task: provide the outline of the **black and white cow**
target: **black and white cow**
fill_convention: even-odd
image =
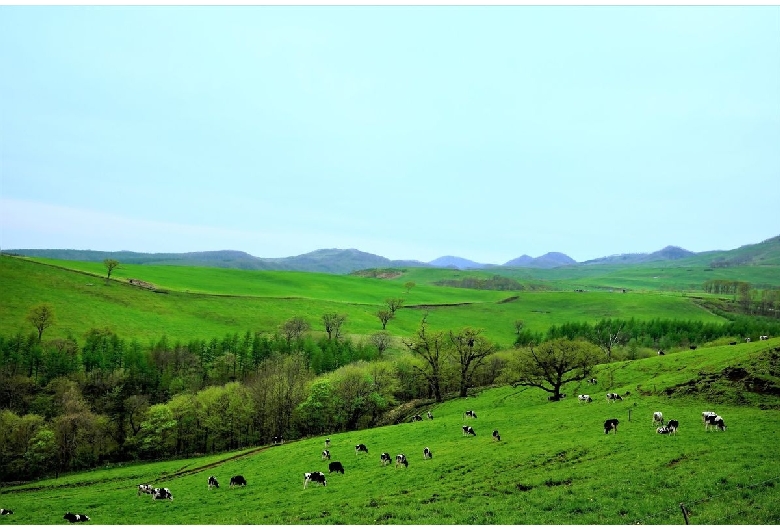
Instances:
[[[0,508],[0,515],[12,515],[14,512],[11,510]]]
[[[395,465],[396,469],[399,465],[405,465],[403,466],[408,467],[408,462],[404,454],[398,454],[395,461]]]
[[[331,441],[330,438],[326,438],[325,442],[325,446],[326,448],[330,446]]]
[[[380,462],[383,466],[387,465],[392,462],[391,461],[391,457],[388,452],[387,454],[386,452],[380,455]]]
[[[750,343],[751,342],[751,338],[749,337],[748,336],[745,340],[746,343]]]
[[[427,414],[427,416],[429,420],[433,420],[434,418],[432,412],[433,411],[428,411]]]
[[[588,402],[586,403],[592,402],[592,399],[590,395],[584,395],[580,394],[582,395],[578,395],[578,401],[581,402]]]
[[[705,430],[709,430],[710,426],[711,427],[716,430],[726,431],[726,426],[722,417],[718,415],[713,416],[705,416]]]
[[[344,474],[344,468],[340,461],[334,461],[329,463],[329,471],[330,473],[335,472],[339,473]]]
[[[596,378],[592,378],[587,380],[588,383],[595,385],[597,384],[597,380]]]
[[[167,499],[172,501],[173,499],[171,491],[167,488],[154,488],[152,495],[153,500],[163,500]]]
[[[492,433],[492,436],[495,441],[499,441],[500,443],[501,438],[498,430],[494,430]]]
[[[219,488],[219,484],[215,476],[210,476],[208,479],[208,489],[210,489],[213,487]]]
[[[467,417],[471,417],[475,419],[477,419],[477,416],[474,410],[469,410],[464,412],[462,417],[463,417],[464,420]]]
[[[81,514],[74,514],[68,511],[63,518],[69,522],[72,523],[88,521],[91,519],[87,515]]]
[[[428,447],[425,447],[423,451],[423,455],[424,459],[432,459],[432,454]]]
[[[418,414],[415,414],[412,418],[412,422],[421,421],[422,421],[422,416]]]
[[[355,448],[356,455],[360,452],[364,452],[368,455],[368,451],[367,446],[361,443],[356,445]]]
[[[768,340],[768,335],[761,335],[759,338],[761,341],[766,340]]]
[[[697,349],[697,345],[690,345],[689,348],[691,350],[695,350]]]
[[[702,414],[702,419],[703,423],[706,423],[706,417],[709,416],[717,416],[717,414],[715,412],[711,411],[703,411]]]
[[[617,433],[617,427],[619,423],[619,419],[609,419],[604,422],[604,428],[605,434],[609,434],[610,430],[614,430],[615,434]]]
[[[283,437],[281,436],[274,436],[272,439],[272,444],[275,445],[280,445],[284,443]]]
[[[304,490],[310,481],[321,483],[324,486],[326,486],[326,476],[321,472],[316,471],[314,472],[310,472],[304,473]]]
[[[671,433],[676,435],[677,431],[679,427],[679,421],[674,419],[670,419],[667,423],[666,428],[671,431]]]
[[[230,487],[237,486],[246,486],[247,482],[245,478],[241,475],[239,475],[231,477],[230,482]]]
[[[462,428],[463,436],[466,436],[471,435],[476,436],[476,434],[472,427],[464,425]]]
[[[662,350],[658,350],[657,353],[657,355],[661,356],[665,355],[665,352]]]
[[[325,449],[327,450],[323,450],[321,455],[321,459],[324,460],[326,459],[330,461],[331,457],[329,450]]]
[[[619,394],[615,393],[606,393],[606,398],[607,402],[613,402],[618,400],[622,401],[623,399]]]
[[[672,432],[673,431],[665,426],[661,426],[657,428],[656,431],[659,434],[671,434]]]
[[[138,486],[137,495],[139,496],[142,494],[152,494],[154,489],[154,487],[150,484],[141,484],[139,485]]]
[[[662,412],[654,412],[653,415],[653,426],[660,425],[658,426],[663,426],[664,421]]]

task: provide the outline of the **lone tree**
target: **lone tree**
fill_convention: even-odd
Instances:
[[[385,330],[387,325],[388,321],[394,318],[394,314],[388,310],[382,309],[377,311],[376,315],[379,319],[382,325],[382,329]]]
[[[335,338],[337,341],[341,335],[341,327],[346,320],[347,316],[334,313],[327,313],[322,315],[322,318],[329,340]]]
[[[557,401],[561,398],[560,390],[563,385],[570,382],[583,380],[591,376],[592,369],[598,361],[600,356],[599,349],[591,343],[584,341],[574,341],[567,339],[557,339],[543,343],[535,348],[532,344],[527,350],[522,350],[517,359],[516,366],[518,378],[517,384],[523,386],[537,387],[552,394],[551,400]]]
[[[412,281],[409,281],[404,284],[405,292],[408,294],[412,288],[416,287],[416,283]]]
[[[114,269],[118,268],[120,262],[114,259],[106,259],[102,262],[106,268],[107,272],[107,279],[110,279],[110,277]]]
[[[50,304],[45,303],[34,306],[27,315],[27,320],[37,329],[39,343],[41,340],[43,331],[55,323],[55,319],[54,310]]]
[[[391,313],[394,315],[397,309],[403,306],[404,299],[396,298],[389,298],[385,300]]]
[[[471,386],[472,381],[475,371],[484,361],[488,356],[496,351],[496,346],[484,337],[481,336],[482,330],[466,327],[456,334],[450,331],[449,336],[453,347],[452,352],[460,369],[459,397],[467,397],[467,391]]]
[[[427,365],[427,369],[423,370],[418,367],[414,367],[427,380],[434,395],[436,402],[442,402],[441,387],[441,365],[443,358],[445,344],[443,331],[429,333],[426,328],[427,313],[422,319],[420,326],[415,337],[402,340],[405,346],[413,353],[423,358]]]

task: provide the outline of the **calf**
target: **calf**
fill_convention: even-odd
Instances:
[[[12,510],[8,510],[3,508],[0,508],[0,515],[12,515],[14,512]]]
[[[718,415],[714,416],[705,416],[705,430],[707,430],[711,427],[717,430],[726,431],[726,426],[722,417]]]
[[[344,468],[340,461],[334,461],[329,463],[329,473],[335,472],[339,473],[344,474]]]
[[[380,462],[383,466],[387,465],[391,462],[391,458],[389,454],[385,452],[380,455]]]
[[[766,340],[768,340],[768,335],[762,335],[759,337],[761,341]]]
[[[331,458],[331,456],[329,450],[328,451],[327,449],[322,451],[322,460],[326,460],[324,459],[330,460]]]
[[[404,467],[408,467],[408,462],[404,454],[398,454],[396,457],[395,465],[396,469],[399,465],[404,465]]]
[[[208,489],[210,489],[213,487],[219,488],[219,484],[215,476],[210,476],[208,479]]]
[[[326,448],[330,446],[331,441],[330,438],[327,438],[325,441],[325,446]]]
[[[672,419],[670,419],[667,423],[666,428],[671,431],[671,433],[676,435],[677,431],[679,427],[679,423],[678,420]]]
[[[462,426],[463,436],[466,436],[471,435],[476,436],[476,434],[474,431],[472,427],[463,425],[465,426]]]
[[[143,493],[144,494],[152,494],[154,489],[153,485],[147,484],[139,484],[138,487],[137,495],[139,496]]]
[[[311,481],[320,483],[324,486],[326,486],[326,476],[321,472],[315,471],[317,472],[312,472],[304,473],[304,489],[306,489],[307,484]]]
[[[63,518],[69,522],[72,523],[88,521],[91,519],[87,515],[79,514],[74,514],[68,511]]]
[[[746,344],[747,343],[751,342],[751,338],[749,337],[748,336],[745,340]]]
[[[422,416],[418,414],[415,414],[412,418],[412,422],[421,421],[422,421]]]
[[[492,433],[492,438],[493,436],[494,441],[499,441],[500,443],[501,438],[498,430],[494,430]]]
[[[618,400],[622,401],[623,399],[619,394],[615,393],[608,393],[607,392],[606,397],[607,402],[613,402]]]
[[[658,425],[663,426],[664,421],[663,418],[663,414],[660,412],[654,412],[653,415],[653,426]]]
[[[592,399],[590,395],[578,395],[578,398],[579,402],[592,402]]]
[[[245,486],[247,485],[247,481],[245,479],[242,475],[238,475],[230,478],[230,487],[237,486]]]
[[[275,445],[280,445],[284,443],[283,437],[281,436],[274,436],[272,439],[272,444]]]
[[[656,432],[659,434],[669,434],[673,431],[665,426],[661,426],[656,429]]]
[[[433,415],[431,411],[428,411],[427,414],[427,416],[429,420],[433,420],[434,419]]]
[[[423,451],[423,455],[424,459],[432,459],[432,454],[428,447],[425,447]]]
[[[604,426],[605,434],[609,434],[610,430],[614,430],[615,434],[617,433],[617,427],[619,423],[619,419],[609,419],[604,422]]]
[[[597,384],[597,380],[596,378],[592,378],[587,380],[588,383],[595,385]]]
[[[361,443],[356,445],[355,448],[356,455],[360,452],[364,452],[367,454],[368,454],[368,450],[366,446],[365,445]]]
[[[463,418],[470,417],[477,419],[477,416],[475,412],[476,411],[470,410],[463,412]]]
[[[153,500],[163,500],[167,499],[172,501],[173,499],[171,491],[167,488],[154,488],[152,495]]]

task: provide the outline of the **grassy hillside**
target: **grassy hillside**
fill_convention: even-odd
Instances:
[[[595,402],[584,404],[572,398],[551,404],[543,391],[506,386],[484,391],[475,396],[433,406],[434,420],[331,435],[333,459],[343,462],[346,475],[329,475],[327,487],[313,484],[303,490],[303,472],[328,469],[320,457],[325,436],[242,454],[180,461],[137,465],[79,474],[2,489],[0,504],[16,514],[0,519],[0,524],[62,524],[65,511],[89,514],[94,524],[351,524],[683,524],[679,503],[687,505],[692,524],[775,524],[780,518],[780,506],[775,502],[780,478],[774,441],[780,433],[780,339],[745,344],[707,348],[599,367],[598,385],[572,384],[564,390],[570,395],[592,393]],[[681,422],[677,436],[658,435],[650,424],[654,410]],[[173,502],[136,496],[136,485],[143,481],[172,489]],[[713,410],[725,417],[726,432],[705,432],[701,420],[702,410]],[[407,454],[409,468],[380,467],[379,453]],[[462,437],[463,410],[476,409],[479,419],[469,420],[478,436]],[[226,484],[234,474],[244,474],[249,486],[231,490]],[[603,421],[613,417],[621,420],[617,434],[604,435]],[[602,398],[607,390],[628,394],[623,402],[608,403]],[[207,491],[207,477],[214,474],[223,487]],[[365,443],[371,453],[355,456],[354,444]],[[422,448],[428,446],[434,454],[433,460],[422,460]],[[493,428],[501,432],[501,442],[490,439]]]
[[[457,329],[467,325],[484,328],[487,337],[504,345],[512,344],[515,320],[525,320],[527,330],[544,332],[550,325],[570,321],[597,321],[605,317],[673,318],[720,322],[721,318],[704,311],[679,293],[617,292],[485,291],[434,286],[435,276],[422,276],[419,269],[390,280],[312,273],[256,271],[186,267],[123,265],[105,282],[103,264],[47,260],[45,264],[30,260],[1,256],[0,275],[4,295],[0,305],[0,332],[6,335],[33,330],[24,318],[30,307],[43,302],[52,303],[58,322],[46,332],[45,337],[81,336],[91,328],[108,326],[121,336],[143,340],[167,335],[172,340],[206,339],[249,330],[272,332],[285,320],[293,316],[304,316],[316,331],[322,330],[320,317],[328,311],[348,315],[345,333],[365,336],[382,328],[375,314],[388,298],[404,298],[405,306],[388,325],[387,330],[397,336],[411,336],[425,312],[431,312],[429,323],[436,329]],[[168,294],[154,292],[129,285],[129,278],[140,279],[153,284]],[[407,293],[403,285],[409,280],[418,284]],[[440,279],[450,272],[440,270]]]

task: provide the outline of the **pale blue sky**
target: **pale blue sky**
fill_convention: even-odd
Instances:
[[[4,248],[61,248],[171,252],[236,249],[261,257],[287,257],[322,248],[355,248],[394,259],[431,260],[447,254],[485,263],[503,263],[521,255],[561,251],[580,261],[616,253],[651,252],[671,243],[695,251],[733,248],[780,234],[780,7],[459,6],[29,7],[0,6],[0,246]]]

